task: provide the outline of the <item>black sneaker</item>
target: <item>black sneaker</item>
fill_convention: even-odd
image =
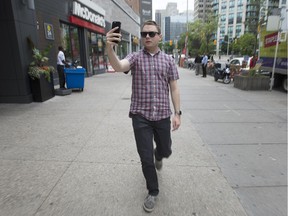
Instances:
[[[160,171],[162,169],[163,163],[161,159],[160,161],[156,159],[155,155],[156,149],[154,149],[155,164],[156,169]]]
[[[144,210],[147,212],[152,212],[154,209],[156,203],[156,199],[157,197],[152,195],[148,195],[145,199],[143,205]]]

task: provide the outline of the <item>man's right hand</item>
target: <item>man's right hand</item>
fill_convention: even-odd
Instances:
[[[121,36],[122,37],[120,33],[115,33],[113,32],[119,28],[120,27],[116,27],[107,32],[106,37],[107,44],[111,46],[109,47],[112,47],[116,45],[119,45],[114,41],[118,41],[118,44],[121,40]]]

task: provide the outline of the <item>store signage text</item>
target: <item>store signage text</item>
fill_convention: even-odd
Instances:
[[[104,17],[100,15],[95,13],[88,8],[84,6],[83,6],[79,3],[74,1],[73,4],[73,15],[75,15],[81,17],[81,18],[98,25],[102,27],[105,27],[105,21]]]
[[[277,42],[278,34],[278,32],[275,32],[271,34],[265,36],[264,46],[265,48],[268,47],[275,46]]]

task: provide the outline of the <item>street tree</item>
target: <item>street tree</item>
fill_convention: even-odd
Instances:
[[[213,40],[216,33],[217,29],[218,18],[214,16],[210,15],[209,14],[207,22],[205,22],[201,19],[196,20],[195,22],[191,23],[188,24],[188,45],[189,55],[195,56],[198,53],[213,53],[214,51],[215,45],[213,44]],[[182,33],[178,42],[178,47],[182,49],[185,47],[185,43],[186,33]]]
[[[265,5],[266,0],[251,0],[246,4],[248,4],[247,7],[250,8],[249,16],[247,16],[244,23],[245,25],[245,34],[248,33],[254,35],[254,40],[257,41],[258,29],[259,21],[262,22],[259,19],[261,10],[260,12],[261,7]],[[254,54],[256,51],[257,46],[255,45],[258,43],[252,43],[255,44],[254,49]]]
[[[249,33],[243,35],[238,39],[237,40],[237,46],[239,49],[240,55],[249,55],[249,56],[253,55],[255,51],[255,47],[257,44],[257,42],[255,40],[255,36],[253,34]]]

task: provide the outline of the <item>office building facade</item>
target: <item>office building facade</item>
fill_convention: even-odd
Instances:
[[[179,11],[177,8],[177,3],[168,3],[165,10],[156,10],[155,15],[155,21],[160,25],[162,34],[163,36],[163,41],[166,41],[178,39],[182,33],[186,32],[187,28],[187,11],[186,11],[179,13]],[[193,22],[193,11],[188,11],[188,22]]]
[[[212,2],[215,1],[219,1],[217,0],[194,0],[194,20],[201,19],[205,21],[207,21],[209,14],[211,14],[212,10]]]

